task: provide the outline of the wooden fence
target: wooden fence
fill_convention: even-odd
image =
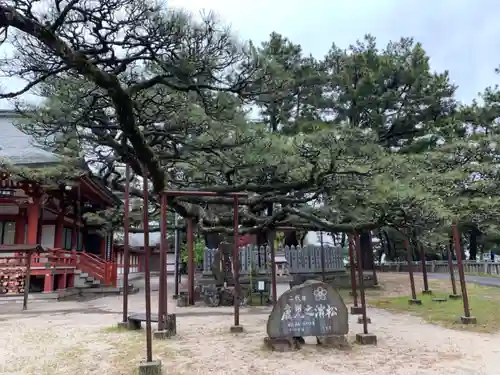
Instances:
[[[476,261],[468,260],[463,262],[465,272],[468,273],[483,274],[500,275],[500,262],[482,261]],[[385,262],[376,266],[382,272],[408,272],[408,262]],[[449,266],[447,261],[427,261],[426,266],[427,272],[434,273],[449,273]],[[413,262],[413,268],[415,272],[422,272],[422,262]],[[457,261],[453,261],[453,270],[458,271]]]
[[[276,255],[275,260],[278,274],[310,274],[321,273],[323,269],[321,250],[320,246],[309,245],[304,247],[279,247],[276,251]],[[254,245],[239,247],[240,271],[241,276],[249,275],[254,269],[257,274],[265,274],[269,272],[270,258],[270,251],[269,247],[258,247]],[[345,270],[342,254],[342,249],[338,247],[324,246],[324,272],[340,272]],[[203,275],[212,275],[211,267],[214,262],[218,249],[210,249],[206,248],[204,253],[203,270]]]

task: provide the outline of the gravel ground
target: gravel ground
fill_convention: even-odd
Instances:
[[[178,336],[171,340],[153,341],[154,358],[163,360],[164,373],[171,375],[194,374],[288,375],[292,373],[318,375],[328,374],[345,375],[385,374],[398,375],[498,375],[500,371],[500,336],[451,330],[428,324],[415,316],[394,314],[370,308],[369,313],[373,323],[368,328],[378,336],[379,344],[375,347],[362,347],[354,345],[351,350],[342,351],[316,347],[314,339],[309,338],[308,344],[301,351],[290,353],[272,353],[263,349],[262,342],[265,335],[266,309],[243,310],[241,321],[246,333],[236,336],[228,333],[233,317],[222,314],[231,312],[231,308],[178,308],[177,311],[182,314],[194,311],[205,314],[193,316],[183,315],[178,318]],[[106,297],[88,302],[32,303],[28,313],[13,313],[13,306],[0,305],[0,338],[4,344],[0,348],[0,374],[21,375],[71,374],[128,375],[136,374],[137,365],[145,356],[145,331],[121,332],[112,328],[120,319],[121,297]],[[140,293],[130,297],[131,311],[143,311],[144,295]],[[362,329],[351,316],[349,339],[353,341],[355,334]],[[157,292],[153,292],[153,310],[157,307]],[[170,312],[175,310],[173,303],[169,308]],[[63,312],[53,312],[56,308]]]

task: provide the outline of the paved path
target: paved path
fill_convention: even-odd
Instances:
[[[466,275],[466,282],[472,283],[484,286],[500,287],[500,278],[496,277]],[[449,274],[445,273],[428,273],[428,279],[437,279],[441,280],[444,279],[449,279]],[[458,274],[454,274],[458,285],[459,280],[458,278]],[[421,275],[421,272],[416,274]]]

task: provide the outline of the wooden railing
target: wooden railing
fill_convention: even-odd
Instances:
[[[110,261],[106,261],[93,254],[82,252],[78,252],[74,250],[70,251],[62,249],[42,249],[44,250],[34,252],[31,257],[31,267],[34,271],[42,269],[78,269],[86,273],[97,280],[103,281],[106,286],[116,286],[117,274],[117,268],[115,263]],[[7,274],[7,269],[11,269],[8,272],[19,274],[17,277],[24,276],[24,271],[26,268],[27,259],[25,254],[17,253],[14,251],[11,253],[0,255],[0,270],[0,274]]]
[[[76,253],[62,249],[48,249],[45,251],[37,252],[33,254],[31,263],[32,267],[43,268],[76,268],[78,264],[78,259]]]
[[[103,281],[106,286],[116,286],[117,274],[117,269],[116,265],[112,262],[104,260],[93,254],[84,252],[78,252],[77,255],[78,259],[77,264],[79,269],[95,279]]]

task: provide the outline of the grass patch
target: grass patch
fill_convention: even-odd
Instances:
[[[500,314],[497,313],[500,309],[500,292],[499,288],[491,288],[468,284],[469,302],[471,313],[477,320],[477,325],[463,325],[460,321],[460,317],[464,315],[463,304],[462,300],[451,300],[449,299],[445,302],[433,302],[432,298],[447,298],[449,292],[439,291],[435,290],[432,296],[419,294],[418,298],[422,300],[422,305],[408,305],[409,296],[385,297],[381,296],[368,301],[371,306],[391,311],[414,314],[431,323],[438,324],[449,328],[474,331],[478,332],[497,333],[500,329]]]
[[[120,326],[116,325],[112,325],[114,326],[110,326],[103,329],[104,332],[109,333],[119,333],[130,332],[130,330],[125,327]]]
[[[500,278],[500,275],[498,274],[491,274],[483,272],[465,272],[465,275],[472,276],[490,277],[495,278]]]

